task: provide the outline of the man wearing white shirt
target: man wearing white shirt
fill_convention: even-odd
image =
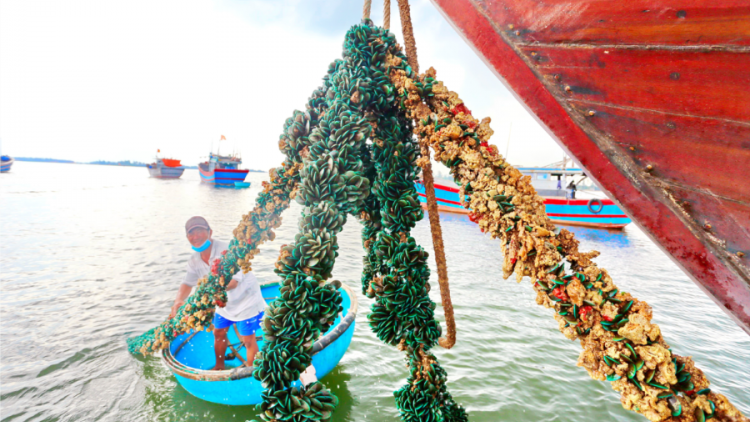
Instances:
[[[260,328],[260,324],[266,304],[263,298],[258,281],[251,272],[245,274],[241,271],[234,275],[227,287],[227,304],[221,308],[217,307],[213,322],[214,329],[216,364],[213,370],[222,370],[225,366],[224,362],[226,350],[228,345],[227,333],[232,324],[236,324],[242,341],[247,350],[247,364],[251,366],[255,355],[258,351],[258,347],[255,335],[256,330]],[[222,254],[228,248],[228,243],[212,239],[212,232],[206,220],[202,217],[191,217],[186,224],[186,232],[188,240],[196,252],[188,261],[188,266],[186,276],[178,290],[177,296],[172,307],[170,317],[174,317],[200,279],[208,275],[211,263],[215,260],[221,258]]]

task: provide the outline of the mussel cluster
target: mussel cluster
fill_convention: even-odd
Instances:
[[[300,184],[296,200],[305,207],[294,244],[282,246],[275,272],[282,278],[281,296],[268,309],[264,323],[267,342],[262,352],[256,355],[254,375],[265,387],[261,417],[267,420],[327,420],[331,414],[304,401],[303,390],[288,389],[311,361],[311,347],[316,338],[333,323],[340,309],[341,299],[336,290],[336,283],[324,284],[331,274],[337,253],[336,235],[340,232],[348,214],[356,216],[363,224],[363,236],[366,252],[363,282],[370,297],[378,296],[369,319],[378,337],[407,351],[411,372],[408,385],[396,392],[397,403],[405,421],[460,421],[466,419],[464,410],[455,404],[445,388],[446,373],[428,351],[440,336],[440,328],[433,316],[435,305],[429,298],[427,254],[408,234],[423,214],[414,187],[419,149],[412,135],[412,127],[389,76],[395,64],[386,60],[390,56],[403,57],[393,35],[366,22],[349,29],[345,39],[343,58],[332,63],[322,87],[315,91],[305,113],[297,112],[286,124],[279,146],[289,159],[301,158]],[[412,73],[402,60],[394,67]],[[326,111],[310,113],[312,103]],[[312,387],[326,392],[319,382]]]
[[[281,278],[280,296],[267,308],[263,322],[265,341],[263,350],[255,356],[253,374],[266,388],[262,395],[261,416],[264,420],[291,420],[295,421],[328,420],[339,400],[318,381],[300,389],[289,387],[312,362],[312,348],[315,340],[331,326],[342,309],[338,282],[326,283],[331,274],[338,248],[336,236],[346,222],[346,212],[358,203],[357,199],[367,195],[361,191],[368,188],[357,175],[358,167],[351,151],[365,138],[353,129],[349,117],[332,121],[323,116],[337,116],[328,110],[333,101],[327,98],[333,65],[324,81],[324,86],[316,90],[308,101],[306,112],[296,111],[285,123],[279,142],[280,149],[287,157],[285,163],[298,165],[300,169],[300,181],[293,195],[304,208],[299,224],[300,231],[295,237],[294,244],[282,246],[274,270]],[[336,153],[332,154],[320,145],[321,141],[331,141],[320,128],[324,123],[326,129],[333,128],[337,144]]]
[[[400,95],[389,79],[393,73],[414,74],[389,34],[387,43],[371,43],[372,54],[377,56],[376,68],[388,77],[382,81],[381,95],[386,95],[391,107],[387,112],[379,114],[374,128],[371,157],[373,165],[368,173],[373,182],[373,199],[365,202],[361,220],[363,224],[363,245],[366,252],[362,281],[363,292],[369,297],[377,297],[368,317],[372,329],[381,340],[406,352],[410,375],[405,386],[395,392],[397,406],[404,421],[464,421],[468,419],[463,408],[456,404],[446,387],[446,373],[429,351],[436,343],[442,331],[434,316],[435,303],[429,298],[429,269],[427,265],[428,254],[410,235],[410,231],[423,216],[414,183],[420,169],[415,165],[420,156],[419,144],[412,134],[413,128]],[[361,26],[362,38],[371,39],[388,33],[381,29]]]
[[[537,293],[537,303],[553,309],[561,331],[570,339],[579,339],[584,349],[578,361],[594,379],[610,381],[614,389],[620,392],[623,406],[642,414],[652,421],[702,421],[713,418],[722,421],[749,421],[724,396],[711,391],[704,373],[696,368],[691,358],[674,355],[662,336],[659,327],[651,322],[652,313],[649,305],[618,289],[607,272],[592,261],[599,252],[580,253],[575,237],[567,230],[556,230],[546,215],[543,201],[530,185],[530,179],[508,164],[488,142],[492,134],[489,117],[478,122],[456,93],[448,91],[435,77],[434,68],[421,75],[410,75],[406,72],[391,72],[391,78],[414,121],[414,132],[434,150],[436,159],[447,165],[460,189],[461,203],[471,210],[469,217],[494,238],[500,238],[504,259],[504,278],[515,272],[518,282],[528,275]],[[569,262],[569,272],[564,268],[563,259]]]
[[[287,122],[279,144],[288,157],[302,158],[301,179],[296,199],[304,208],[294,244],[282,246],[275,271],[281,278],[281,296],[270,305],[264,321],[266,342],[262,352],[256,355],[253,375],[267,388],[262,395],[261,417],[266,420],[326,420],[330,418],[332,408],[324,412],[308,405],[304,398],[304,390],[289,390],[290,386],[311,362],[312,345],[321,333],[325,333],[334,322],[341,309],[342,298],[337,290],[338,282],[325,284],[332,272],[338,248],[336,235],[342,230],[348,214],[357,214],[370,192],[370,181],[365,175],[365,165],[361,159],[371,127],[364,111],[371,108],[372,87],[364,80],[356,57],[346,56],[344,60],[336,60],[330,67],[323,86],[315,92],[307,107],[314,103],[325,109],[324,113],[295,113],[295,118]],[[335,406],[335,397],[317,382],[312,385],[334,399],[328,406]]]
[[[299,387],[276,391],[274,396],[277,406],[273,409],[267,409],[261,414],[269,420],[274,420],[276,414],[293,415],[285,420],[329,420],[334,410],[338,403],[337,397],[324,388],[322,384],[316,382],[307,386]]]

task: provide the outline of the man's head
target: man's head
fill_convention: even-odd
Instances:
[[[208,223],[204,217],[196,216],[191,218],[187,221],[185,226],[187,238],[191,244],[193,246],[197,248],[205,244],[206,241],[211,238],[212,232]]]

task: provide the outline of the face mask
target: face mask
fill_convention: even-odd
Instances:
[[[199,247],[191,246],[194,251],[198,252],[202,252],[209,248],[211,245],[211,241],[212,240],[208,239],[204,242],[204,244]]]

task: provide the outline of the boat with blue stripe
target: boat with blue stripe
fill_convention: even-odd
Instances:
[[[532,184],[544,201],[546,212],[552,222],[557,224],[583,226],[595,228],[622,229],[632,221],[611,199],[597,197],[583,198],[575,198],[578,187],[586,177],[580,168],[538,167],[518,168],[523,173],[531,178]],[[444,184],[435,183],[435,192],[439,211],[467,214],[471,211],[463,207],[460,201],[459,188],[450,182]],[[423,183],[419,180],[416,184],[420,202],[426,207],[426,197]],[[583,195],[592,196],[588,192]]]
[[[10,171],[12,164],[13,166],[14,160],[12,157],[6,155],[2,155],[0,158],[0,172],[6,172]]]
[[[162,351],[162,361],[174,375],[182,387],[194,396],[210,402],[231,405],[250,405],[260,403],[264,389],[260,382],[252,377],[253,366],[241,366],[247,355],[245,348],[240,348],[242,343],[238,338],[236,331],[228,330],[228,340],[233,349],[225,362],[226,369],[220,371],[210,370],[216,363],[214,351],[214,335],[206,331],[191,331],[175,338],[168,347]],[[343,309],[329,330],[314,343],[312,363],[317,378],[322,378],[332,370],[340,361],[349,347],[354,333],[358,304],[356,294],[343,282],[338,290],[342,295],[342,305]],[[273,302],[280,294],[280,286],[278,282],[261,285],[261,291],[267,304]],[[259,349],[263,351],[264,341],[263,323],[256,334]],[[291,385],[299,387],[301,381],[297,381]],[[234,350],[243,358],[235,357]]]
[[[242,162],[239,156],[235,155],[224,156],[211,153],[208,161],[199,164],[199,174],[203,183],[225,186],[235,187],[235,182],[243,182],[250,170],[243,170],[238,168]]]

